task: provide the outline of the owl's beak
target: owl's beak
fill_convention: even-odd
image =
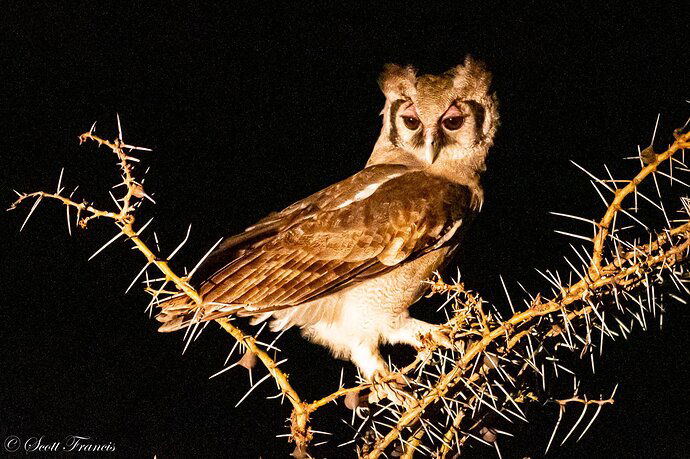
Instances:
[[[438,144],[436,134],[436,130],[432,128],[427,128],[429,129],[425,129],[424,135],[425,141],[425,159],[429,164],[433,164],[437,157],[439,152],[437,146]]]

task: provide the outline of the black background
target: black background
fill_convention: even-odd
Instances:
[[[426,7],[421,1],[408,6],[322,11],[314,6],[288,10],[266,5],[249,9],[209,6],[95,8],[91,3],[21,11],[12,7],[4,11],[1,145],[4,182],[0,195],[7,206],[14,198],[11,188],[26,191],[55,187],[61,167],[65,167],[64,185],[82,185],[76,194],[110,207],[106,189],[117,181],[116,167],[104,149],[78,145],[77,136],[98,119],[97,133],[111,138],[116,134],[115,113],[121,114],[126,141],[155,149],[140,155],[151,169],[145,185],[159,203],[142,211],[141,222],[152,215],[164,254],[174,249],[192,222],[192,237],[173,265],[190,267],[220,237],[238,232],[261,217],[361,169],[378,135],[383,100],[375,81],[384,62],[413,63],[424,73],[442,71],[462,61],[467,52],[486,61],[493,72],[503,122],[485,176],[486,203],[465,245],[460,264],[465,282],[504,305],[498,275],[503,274],[518,297],[517,279],[534,291],[546,287],[534,268],[562,267],[571,240],[552,231],[583,229],[547,213],[555,210],[598,218],[604,208],[584,175],[569,163],[570,159],[600,172],[603,162],[623,175],[635,165],[619,160],[649,142],[657,113],[662,113],[656,145],[664,146],[689,114],[687,16],[677,4],[639,10],[627,4],[599,8],[545,4]],[[250,385],[242,367],[208,380],[222,365],[233,339],[213,326],[182,356],[182,334],[157,334],[157,324],[143,313],[148,298],[140,291],[122,293],[142,265],[142,257],[119,242],[91,261],[85,260],[115,232],[105,221],[67,235],[63,208],[42,203],[22,233],[18,232],[29,207],[3,215],[0,323],[1,353],[0,435],[39,436],[55,441],[73,433],[116,444],[116,454],[131,457],[285,457],[292,449],[282,437],[289,408],[262,398],[275,392],[267,382],[237,409],[232,408]],[[552,450],[553,457],[682,457],[689,446],[687,344],[688,311],[674,303],[665,317],[663,330],[635,331],[631,340],[609,343],[595,375],[587,378],[595,396],[621,382],[615,406],[605,408],[583,440]],[[308,400],[336,389],[342,366],[351,383],[354,369],[290,332],[280,339],[292,382]],[[542,456],[556,416],[554,406],[536,409],[532,424],[512,427],[516,440],[501,439],[504,457]],[[337,417],[350,415],[341,405],[315,417],[314,428],[348,433]],[[352,454],[330,442],[315,454],[335,458]],[[418,315],[432,309],[433,300],[414,307]],[[494,455],[492,450],[481,447],[478,455]]]

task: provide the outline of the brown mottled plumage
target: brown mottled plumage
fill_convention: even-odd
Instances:
[[[444,264],[458,245],[464,226],[480,208],[484,196],[478,180],[498,122],[495,97],[489,93],[490,75],[482,65],[468,58],[465,63],[439,76],[425,75],[417,78],[412,67],[386,66],[379,83],[386,97],[382,131],[366,168],[354,175],[261,220],[244,232],[226,239],[205,263],[223,266],[200,284],[199,290],[205,305],[193,310],[187,298],[179,295],[161,304],[161,331],[176,330],[197,322],[233,315],[253,315],[255,322],[272,318],[274,330],[299,325],[307,337],[330,348],[337,356],[352,359],[367,377],[387,371],[377,348],[381,342],[419,344],[422,334],[444,341],[438,327],[409,317],[408,309],[427,289],[423,281]]]

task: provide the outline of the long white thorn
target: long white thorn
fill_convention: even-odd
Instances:
[[[151,264],[147,262],[146,264],[136,276],[133,280],[128,287],[125,292],[125,295],[129,291],[139,278],[149,266]]]
[[[153,220],[153,217],[152,217],[136,232],[137,236],[141,234]]]
[[[547,445],[544,455],[548,454],[551,445],[561,421],[563,415],[564,409],[563,407],[559,405],[559,415],[553,431],[551,435],[550,439]]]
[[[156,233],[154,230],[154,238],[156,246],[156,249],[159,254],[160,252],[160,250],[158,238]]]
[[[151,148],[128,145],[129,144],[123,144],[122,147],[130,150],[153,151]],[[139,162],[139,159],[135,158],[128,157],[128,159],[132,159],[138,162]],[[148,172],[148,167],[145,173]]]
[[[520,415],[516,416],[525,422],[529,422],[528,421],[524,413],[515,401],[503,387],[497,381],[493,383],[496,384],[506,396],[509,401],[513,404],[520,414]]]
[[[197,263],[187,276],[187,280],[191,278],[195,272],[203,262],[220,243],[223,239],[224,238],[220,238],[206,253]]]
[[[216,377],[228,371],[238,365],[239,365],[240,361],[237,361],[231,365],[227,367],[226,367],[210,376],[209,377],[208,379],[211,379]]]
[[[557,280],[551,278],[537,268],[533,268],[550,283],[556,287],[559,291],[563,288],[557,281]]]
[[[554,230],[554,232],[564,235],[579,239],[584,240],[591,243],[592,242],[592,238],[576,234],[558,230]]]
[[[597,183],[601,184],[605,187],[611,192],[613,193],[614,191],[600,179],[572,160],[569,161],[589,176]]]
[[[64,171],[64,166],[61,170],[57,186],[56,190],[56,194],[60,194],[62,189],[61,188],[61,183]]]
[[[674,181],[686,187],[689,187],[690,189],[690,185],[676,178],[661,171],[657,170],[657,173],[668,178],[673,182],[675,182]]]
[[[120,212],[122,211],[122,208],[115,197],[111,191],[109,191],[109,194],[115,204]]]
[[[616,190],[618,189],[617,182],[617,180],[614,180],[612,175],[609,169],[605,163],[604,166],[604,167],[613,185]],[[626,179],[625,182],[628,182]]]
[[[253,390],[270,377],[272,375],[269,373],[266,375],[258,381],[257,380],[256,384],[252,385],[245,395],[239,400],[235,406],[235,408],[239,406],[250,394]]]
[[[42,199],[42,196],[39,196],[31,208],[28,214],[21,227],[20,228],[20,232],[21,232],[31,216],[34,211]]]
[[[567,257],[563,256],[563,257],[565,260],[576,274],[581,277],[584,277],[584,274],[579,271],[574,265]]]
[[[171,260],[174,256],[184,245],[187,241],[189,237],[191,229],[191,223],[189,224],[186,235],[184,239],[174,250],[170,255],[167,260]]]
[[[184,355],[192,341],[201,322],[198,319],[201,312],[201,308],[199,308],[195,314],[193,321],[193,325],[188,326],[186,330],[183,338],[186,342],[182,352],[183,356]],[[251,369],[249,372],[251,377]]]
[[[579,441],[585,434],[593,423],[597,417],[603,406],[602,404],[599,404],[596,411],[594,415],[590,421],[575,442],[579,442]]]
[[[118,137],[121,142],[123,141],[123,137],[119,113],[116,113],[118,128]]]
[[[70,206],[68,205],[69,206],[65,206],[66,210],[66,217],[68,232],[71,237],[72,233],[71,231],[70,212]]]
[[[107,247],[119,238],[123,236],[124,233],[120,232],[119,232],[112,238],[102,246],[94,253],[88,258],[88,262],[96,256]]]
[[[502,457],[498,444],[498,442],[496,441],[493,442],[494,448],[495,448],[499,459],[502,459]]]
[[[588,406],[589,405],[585,403],[583,407],[583,409],[581,415],[560,444],[561,446],[565,443],[572,433],[577,427],[582,420],[587,410]]]
[[[603,203],[605,208],[607,208],[609,207],[609,203],[608,202],[603,195],[597,186],[595,181],[590,181],[590,182],[594,188],[601,199]]]
[[[274,346],[275,344],[278,340],[285,332],[288,329],[283,329],[272,341],[268,346],[269,350],[271,348],[275,348]]]
[[[636,222],[646,230],[648,231],[649,230],[648,226],[641,221],[635,217],[629,212],[626,210],[621,208],[620,211],[629,217]]]
[[[660,117],[660,113],[658,113],[654,129],[650,144],[650,146],[652,146],[655,140],[655,135],[656,137],[657,130],[659,123]]]
[[[596,226],[597,223],[593,220],[578,216],[574,215],[556,212],[548,212],[553,215],[560,216],[568,218],[582,221]]]

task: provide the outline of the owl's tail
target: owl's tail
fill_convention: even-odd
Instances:
[[[159,304],[161,311],[155,316],[156,320],[162,323],[158,330],[160,332],[170,332],[186,328],[196,323],[209,321],[225,317],[237,312],[243,306],[233,305],[194,305],[186,295],[180,294],[169,299]]]

